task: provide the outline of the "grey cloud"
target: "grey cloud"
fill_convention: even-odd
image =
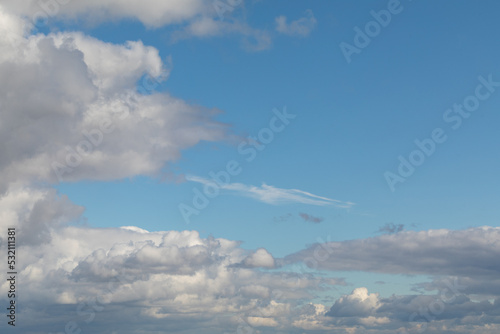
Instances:
[[[69,223],[81,221],[84,208],[71,202],[66,195],[59,195],[55,189],[42,189],[18,188],[16,189],[10,189],[9,193],[0,197],[0,226],[4,231],[9,227],[16,227],[17,230],[23,237],[19,239],[17,243],[21,246],[26,245],[39,245],[49,243],[51,239],[52,230],[68,225]]]
[[[0,197],[1,230],[12,224],[19,229],[25,242],[19,243],[18,248],[23,257],[18,265],[19,289],[25,297],[26,306],[20,314],[25,321],[19,324],[19,330],[25,333],[58,333],[65,330],[64,325],[74,321],[83,332],[100,332],[111,329],[121,333],[142,333],[146,327],[153,331],[169,329],[170,332],[196,333],[203,327],[206,333],[232,332],[242,325],[241,319],[246,319],[255,328],[264,325],[277,325],[295,332],[295,327],[291,325],[291,317],[299,312],[297,308],[303,301],[312,298],[314,292],[339,284],[344,285],[344,281],[278,271],[263,271],[275,267],[274,257],[263,248],[250,252],[241,248],[239,241],[210,237],[202,239],[197,231],[172,231],[150,232],[134,226],[119,228],[95,228],[67,225],[82,213],[83,208],[76,206],[64,197],[58,197],[54,190],[20,188]],[[8,288],[5,280],[0,286],[2,290]],[[7,302],[6,296],[0,296],[0,302]],[[43,237],[41,241],[37,238],[41,230]],[[36,222],[47,223],[37,227]]]
[[[381,227],[380,227],[378,231],[376,232],[392,234],[400,232],[404,230],[405,225],[404,224],[400,224],[388,223]]]
[[[330,270],[344,270],[367,271],[396,274],[416,274],[449,275],[479,277],[497,277],[500,270],[500,266],[496,260],[500,255],[500,229],[495,227],[479,227],[455,231],[451,230],[405,231],[390,235],[384,235],[372,238],[339,242],[330,242],[320,245],[331,255],[324,261],[318,261],[318,268]],[[314,258],[314,251],[318,245],[314,244],[308,248],[286,257],[284,263],[299,262],[309,258]]]
[[[339,317],[353,317],[351,316],[363,317],[372,315],[378,306],[379,302],[377,294],[369,294],[367,288],[358,288],[353,291],[351,295],[344,296],[337,300],[330,310],[326,315],[330,316]]]
[[[4,216],[2,228],[18,219],[14,213],[21,212],[32,219],[16,221],[20,228],[35,221],[35,217],[43,218],[51,227],[45,231],[51,236],[42,243],[34,239],[19,246],[24,258],[19,266],[19,277],[26,304],[22,314],[24,320],[19,330],[26,333],[60,333],[69,321],[73,321],[85,332],[99,332],[110,329],[120,333],[144,333],[145,328],[150,331],[167,330],[172,333],[197,333],[202,327],[205,333],[233,333],[237,331],[259,330],[263,333],[274,333],[278,330],[292,334],[344,332],[356,329],[356,333],[385,334],[400,334],[402,328],[413,334],[420,326],[426,326],[428,332],[438,334],[493,333],[500,321],[499,296],[466,296],[468,285],[488,281],[480,276],[460,278],[456,282],[451,278],[441,277],[419,286],[425,294],[419,295],[383,297],[362,287],[356,288],[352,293],[339,298],[329,306],[309,303],[318,293],[325,294],[331,286],[347,284],[343,280],[317,276],[313,273],[285,272],[284,267],[267,271],[275,261],[267,250],[261,249],[250,252],[241,248],[240,242],[219,238],[202,238],[197,231],[171,231],[149,232],[134,226],[100,229],[66,225],[82,210],[63,198],[58,198],[54,192],[40,189],[19,189],[0,198],[0,211]],[[494,227],[466,230],[477,243],[485,239],[488,245],[494,245]],[[450,242],[456,241],[463,231],[425,231],[418,237],[410,234],[409,239],[436,241],[434,237],[451,233]],[[430,322],[420,314],[423,310],[432,310],[443,304],[443,310],[433,315]],[[372,239],[399,239],[404,232]],[[486,326],[492,331],[480,332]],[[371,239],[361,241],[369,244]],[[1,303],[7,300],[0,296]],[[488,299],[497,299],[492,304]],[[6,289],[4,282],[0,288]]]
[[[299,216],[305,221],[315,223],[319,223],[323,221],[325,219],[321,217],[317,217],[304,213],[299,213]]]
[[[479,301],[473,301],[462,293],[455,294],[451,293],[428,295],[394,295],[388,298],[382,298],[375,294],[369,294],[366,288],[357,288],[350,295],[345,295],[338,299],[326,314],[331,320],[331,324],[355,327],[359,328],[361,333],[411,333],[417,333],[426,332],[439,334],[450,333],[468,333],[476,330],[481,333],[481,328],[497,328],[500,319],[499,315],[500,307],[499,302]]]

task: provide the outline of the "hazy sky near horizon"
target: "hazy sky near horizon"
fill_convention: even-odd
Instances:
[[[18,252],[17,316],[15,328],[2,319],[0,331],[26,333],[209,333],[488,334],[500,331],[500,267],[499,190],[500,56],[498,2],[395,0],[383,1],[185,0],[101,1],[60,0],[22,1],[0,1],[0,241],[6,257],[7,227],[16,227]],[[0,305],[8,305],[8,281],[1,286]]]

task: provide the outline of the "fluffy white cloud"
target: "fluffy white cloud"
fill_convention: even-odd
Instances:
[[[379,300],[377,294],[369,294],[367,288],[363,287],[354,290],[351,295],[344,296],[337,300],[328,313],[328,315],[337,317],[354,316],[370,316],[380,305]]]
[[[274,268],[276,265],[275,260],[271,254],[264,248],[260,248],[253,253],[245,258],[242,262],[242,266],[249,268],[256,268],[260,267],[265,268]]]
[[[239,20],[235,19],[223,21],[207,16],[202,16],[202,17],[195,19],[183,29],[173,34],[173,40],[175,41],[191,37],[203,38],[226,35],[238,35],[242,36],[242,47],[248,51],[253,51],[253,52],[265,50],[271,47],[272,43],[272,37],[267,31],[250,27],[248,24]]]
[[[147,26],[152,27],[157,27],[169,24],[182,22],[190,19],[202,13],[214,11],[211,0],[171,0],[167,1],[151,0],[144,0],[139,2],[132,0],[30,0],[23,1],[4,0],[1,5],[16,14],[28,16],[34,21],[39,18],[54,17],[56,16],[69,19],[83,17],[92,22],[97,22],[116,19],[133,18],[137,19]]]
[[[209,37],[227,35],[241,35],[241,43],[243,48],[249,51],[260,51],[270,48],[272,44],[272,35],[268,30],[251,27],[246,21],[245,15],[238,15],[236,9],[244,8],[244,2],[203,0],[172,0],[166,1],[150,0],[140,1],[104,0],[100,1],[94,0],[83,1],[77,0],[29,0],[25,1],[5,0],[0,6],[6,10],[16,15],[25,17],[32,27],[44,26],[48,21],[71,20],[82,20],[93,25],[108,21],[117,21],[125,19],[134,19],[139,21],[149,28],[157,28],[174,24],[180,27],[172,36],[173,41],[191,37]],[[315,28],[316,20],[311,10],[307,10],[304,17],[288,23],[286,17],[282,16],[276,18],[276,31],[282,34],[305,37]]]
[[[351,294],[339,297],[328,310],[326,305],[308,303],[317,294],[323,294],[336,285],[346,285],[343,281],[294,271],[285,273],[285,269],[263,270],[276,267],[276,260],[265,248],[249,251],[240,248],[240,242],[214,237],[202,238],[197,231],[166,231],[150,232],[135,226],[127,226],[120,228],[92,228],[70,223],[78,221],[83,209],[51,190],[20,187],[11,189],[0,198],[0,229],[5,230],[9,226],[16,226],[19,237],[18,287],[25,297],[20,330],[27,333],[60,333],[68,323],[88,332],[102,332],[104,328],[123,333],[142,333],[161,329],[173,333],[197,333],[202,327],[206,333],[235,333],[255,332],[268,333],[343,332],[380,334],[395,333],[415,333],[424,328],[434,333],[460,333],[491,333],[500,321],[498,295],[477,295],[474,300],[464,294],[470,283],[478,284],[480,279],[455,281],[443,277],[420,287],[428,292],[438,290],[438,293],[383,298],[363,287],[355,288]],[[7,281],[0,285],[2,292],[7,288]],[[5,293],[0,300],[5,302]]]
[[[78,33],[63,33],[25,37],[21,35],[25,26],[22,20],[4,12],[0,12],[0,45],[2,49],[0,56],[0,76],[9,80],[0,80],[0,98],[3,118],[0,124],[0,172],[3,176],[0,182],[0,193],[4,192],[10,184],[28,184],[35,181],[40,182],[74,181],[84,179],[107,180],[139,175],[156,175],[167,162],[180,158],[180,151],[203,141],[223,141],[227,135],[227,126],[214,120],[218,111],[188,104],[165,93],[154,93],[155,88],[168,77],[169,70],[154,47],[145,46],[140,42],[128,42],[124,45],[112,45]]]
[[[82,330],[97,332],[108,326],[107,321],[114,321],[115,330],[126,333],[139,333],[145,323],[173,332],[194,326],[192,333],[206,327],[208,333],[220,333],[222,328],[235,331],[242,323],[253,328],[290,328],[291,318],[305,298],[310,298],[310,292],[342,282],[306,276],[302,276],[295,280],[278,271],[270,272],[257,269],[274,267],[274,259],[268,251],[262,248],[252,252],[241,249],[240,242],[217,238],[201,238],[197,231],[169,231],[151,232],[132,226],[120,228],[93,228],[69,224],[81,215],[82,209],[51,190],[20,188],[15,191],[11,190],[0,198],[0,227],[3,231],[9,226],[16,226],[19,237],[18,251],[21,255],[17,264],[19,287],[23,294],[25,306],[23,312],[24,321],[21,325],[23,332],[61,332],[67,322],[75,321]],[[9,283],[4,281],[0,286],[3,292]],[[4,301],[5,295],[1,295],[0,300]]]

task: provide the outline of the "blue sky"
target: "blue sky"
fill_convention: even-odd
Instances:
[[[72,317],[72,310],[56,311],[60,305],[77,305],[85,293],[74,277],[95,278],[86,269],[119,266],[113,251],[130,242],[132,249],[119,251],[129,259],[121,267],[132,268],[136,260],[147,266],[155,261],[144,253],[148,241],[157,247],[190,247],[198,243],[209,250],[212,238],[236,242],[233,251],[224,250],[211,262],[244,271],[251,270],[256,284],[238,287],[243,295],[256,286],[276,292],[276,287],[266,286],[267,275],[294,272],[310,285],[288,301],[290,315],[263,316],[238,299],[238,305],[254,318],[245,324],[264,333],[331,331],[355,333],[399,333],[402,327],[413,333],[412,324],[391,310],[401,304],[412,315],[412,305],[428,303],[447,280],[457,277],[468,284],[463,296],[477,311],[467,313],[452,302],[441,320],[438,314],[428,326],[431,333],[447,333],[438,326],[449,326],[451,333],[492,333],[499,328],[493,305],[480,304],[499,297],[497,284],[484,291],[479,286],[499,269],[483,255],[497,253],[499,184],[498,125],[500,118],[500,91],[498,2],[370,1],[235,1],[221,17],[214,8],[221,1],[146,1],[140,6],[132,1],[72,2],[47,9],[33,0],[21,5],[9,0],[0,6],[6,32],[16,37],[1,40],[1,95],[6,111],[2,113],[4,138],[0,207],[5,223],[33,233],[24,247],[74,247],[70,254],[52,253],[24,262],[24,277],[44,283],[50,272],[34,271],[37,265],[65,271],[68,279],[49,306],[52,317],[63,323]],[[187,325],[179,314],[200,311],[174,307],[164,300],[155,300],[176,323],[168,332],[190,333],[205,327],[207,333],[236,333],[236,320],[221,321],[238,313],[227,310]],[[104,119],[111,119],[112,130],[61,179],[56,177],[54,161],[69,166],[65,149],[74,148]],[[218,194],[198,209],[192,199],[210,183],[210,173],[226,171],[228,162],[242,169],[224,185],[216,185]],[[148,329],[129,327],[130,333],[161,332],[162,320],[152,301],[136,292],[142,308],[147,306],[138,323],[154,320]],[[186,267],[167,267],[165,274],[199,276],[198,257],[167,253],[186,262]],[[307,261],[319,243],[333,251],[313,269]],[[105,309],[114,318],[126,301],[113,291]],[[74,246],[73,229],[85,237],[103,230],[103,240]],[[391,19],[375,33],[366,30],[379,14]],[[88,324],[94,332],[111,333],[110,325],[99,319]],[[256,299],[263,310],[281,302],[268,296]],[[32,26],[39,8],[51,16],[47,22]],[[152,264],[150,282],[165,282]],[[455,257],[463,257],[470,272],[458,269]],[[462,323],[463,318],[482,314],[491,318]],[[347,43],[359,51],[346,56],[341,46]],[[58,332],[56,322],[47,321],[45,332]],[[120,119],[119,110],[124,102],[129,116]],[[314,317],[300,308],[315,304]],[[433,146],[427,154],[414,141]],[[191,291],[177,298],[203,298]],[[368,36],[371,41],[361,48],[357,43]],[[177,235],[170,241],[159,242],[164,235]],[[123,98],[127,94],[137,100],[132,105]],[[195,214],[182,213],[188,205]],[[79,292],[64,294],[73,286]],[[26,332],[37,332],[27,323]],[[153,77],[154,89],[146,86]]]
[[[211,201],[209,208],[193,218],[192,225],[186,227],[177,205],[191,200],[193,183],[160,183],[155,179],[138,177],[111,183],[75,183],[58,185],[61,192],[69,194],[87,208],[85,215],[93,226],[121,226],[123,221],[151,230],[195,228],[217,235],[245,241],[250,247],[265,246],[284,254],[311,242],[319,235],[336,235],[336,240],[370,236],[386,223],[417,225],[417,229],[442,228],[460,228],[493,224],[498,215],[495,176],[499,161],[493,152],[496,143],[492,140],[500,101],[494,94],[455,132],[442,119],[444,111],[473,92],[478,83],[477,77],[491,74],[496,78],[496,63],[500,50],[487,31],[495,31],[495,10],[486,11],[463,2],[440,8],[423,3],[401,3],[404,9],[349,65],[338,48],[341,41],[352,43],[354,26],[361,26],[370,20],[370,10],[383,9],[385,4],[348,4],[319,2],[306,6],[261,2],[251,7],[266,15],[248,15],[248,21],[258,27],[265,27],[267,17],[278,16],[283,11],[290,18],[302,16],[305,9],[311,9],[318,23],[311,35],[304,38],[277,37],[270,48],[258,53],[250,53],[240,49],[238,38],[191,39],[172,44],[165,41],[172,28],[153,30],[128,22],[110,23],[83,31],[107,42],[120,43],[134,37],[155,46],[163,57],[172,57],[173,67],[169,79],[158,89],[191,102],[224,111],[217,119],[231,125],[232,132],[239,136],[255,135],[268,124],[273,108],[286,108],[298,117],[251,162],[243,164],[243,172],[234,178],[234,182],[255,185],[265,183],[282,188],[296,188],[322,196],[357,203],[349,210],[309,206],[271,206],[240,197],[223,194]],[[244,161],[236,146],[241,140],[235,143],[203,143],[182,153],[183,157],[169,166],[175,174],[191,174],[207,177],[209,171],[221,171],[229,160]],[[399,155],[407,155],[416,148],[413,140],[427,138],[436,127],[446,128],[449,137],[404,184],[398,184],[394,193],[390,191],[383,174],[396,169]],[[274,229],[276,233],[284,233],[282,225],[273,223],[273,218],[302,211],[325,218],[325,222],[317,226],[296,221],[287,225],[290,235],[279,243],[263,239],[262,230]],[[459,18],[475,18],[473,25]],[[233,15],[243,15],[238,7]],[[419,22],[425,14],[427,22]]]

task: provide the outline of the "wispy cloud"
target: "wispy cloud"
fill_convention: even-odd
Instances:
[[[272,186],[263,183],[260,187],[251,185],[247,185],[239,183],[230,183],[226,184],[216,184],[220,189],[232,192],[238,195],[249,197],[268,204],[278,205],[276,204],[297,203],[321,206],[334,206],[340,208],[351,208],[355,203],[337,200],[312,194],[308,192],[296,189],[285,189]],[[186,176],[187,181],[197,182],[206,185],[215,185],[216,183],[208,179],[196,176]]]
[[[317,22],[312,11],[313,10],[307,10],[304,17],[288,23],[286,16],[280,16],[275,19],[276,25],[276,30],[280,33],[288,35],[295,36],[305,37],[309,35],[316,25]]]

